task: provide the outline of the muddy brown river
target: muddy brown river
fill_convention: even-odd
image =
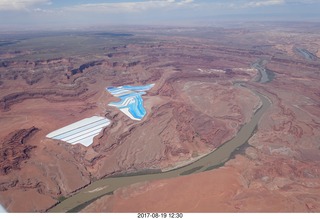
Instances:
[[[98,180],[89,185],[70,197],[48,210],[48,212],[75,212],[80,210],[89,203],[104,195],[110,195],[115,190],[121,187],[127,186],[139,182],[170,178],[177,177],[184,175],[197,173],[215,168],[222,165],[229,160],[233,152],[238,148],[246,143],[252,135],[262,116],[271,104],[271,102],[264,96],[256,92],[253,92],[259,96],[262,102],[262,106],[256,111],[251,120],[247,124],[243,125],[235,137],[223,144],[211,153],[188,165],[177,169],[166,172],[131,176],[111,177]]]

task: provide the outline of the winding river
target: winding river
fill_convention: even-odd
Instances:
[[[296,51],[303,57],[307,60],[310,61],[317,61],[318,59],[318,57],[312,53],[305,49],[300,48],[296,48]]]
[[[121,187],[127,186],[134,183],[153,180],[177,177],[183,175],[197,173],[215,168],[222,165],[229,160],[236,149],[245,144],[252,135],[262,116],[271,104],[271,103],[266,97],[259,93],[252,91],[259,96],[262,102],[262,106],[255,113],[250,121],[241,128],[236,136],[209,154],[188,165],[171,171],[149,174],[129,176],[114,177],[104,178],[96,181],[79,191],[75,194],[48,210],[48,212],[77,212],[90,203],[102,196],[112,194],[113,191]]]
[[[258,60],[252,64],[252,67],[258,70],[260,74],[260,78],[258,82],[261,83],[267,83],[271,81],[272,81],[275,76],[275,73],[269,69],[265,68],[266,63],[267,65],[267,60],[260,59]]]

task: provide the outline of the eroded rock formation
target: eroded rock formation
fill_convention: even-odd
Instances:
[[[106,176],[147,171],[169,170],[186,164],[212,151],[235,136],[241,127],[250,120],[261,104],[260,98],[251,90],[256,90],[271,100],[272,106],[264,115],[247,146],[240,149],[224,167],[199,174],[152,182],[143,182],[116,190],[113,196],[105,197],[93,203],[84,211],[219,211],[241,212],[252,211],[319,211],[319,137],[319,60],[306,60],[292,51],[294,42],[304,42],[305,36],[302,32],[296,33],[294,39],[284,37],[285,33],[278,30],[271,35],[253,28],[252,32],[239,29],[219,29],[219,35],[208,30],[196,29],[210,34],[209,38],[197,33],[176,36],[176,32],[163,36],[153,35],[147,42],[137,38],[123,39],[118,42],[114,38],[89,51],[67,51],[63,54],[49,50],[42,51],[43,57],[39,58],[31,48],[16,48],[19,53],[3,50],[0,55],[5,58],[0,65],[0,121],[1,157],[0,202],[8,211],[19,212],[44,211],[94,181]],[[113,122],[94,139],[93,145],[87,148],[45,138],[46,134],[71,123],[93,115],[107,116]],[[106,105],[117,99],[104,90],[107,86],[136,85],[156,83],[144,98],[144,104],[148,115],[140,122],[132,121],[117,110]],[[259,59],[266,60],[266,68],[275,74],[267,83],[259,83],[259,72],[250,66]],[[306,33],[308,39],[319,47],[320,43],[314,35]],[[33,196],[33,202],[25,202],[25,196]],[[33,44],[26,39],[26,43]]]

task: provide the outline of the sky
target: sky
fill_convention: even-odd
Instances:
[[[0,30],[60,29],[77,28],[114,25],[184,25],[188,26],[203,25],[210,25],[220,21],[320,21],[320,0],[0,0]]]

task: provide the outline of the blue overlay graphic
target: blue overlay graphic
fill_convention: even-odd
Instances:
[[[108,87],[107,90],[110,93],[114,96],[120,98],[120,102],[112,102],[107,105],[112,106],[114,106],[118,108],[124,113],[132,119],[135,120],[140,120],[146,115],[146,111],[144,107],[143,106],[143,102],[142,95],[146,94],[145,90],[146,91],[150,90],[154,85],[155,84],[148,84],[150,85],[140,86],[132,86],[128,85],[117,87]]]

